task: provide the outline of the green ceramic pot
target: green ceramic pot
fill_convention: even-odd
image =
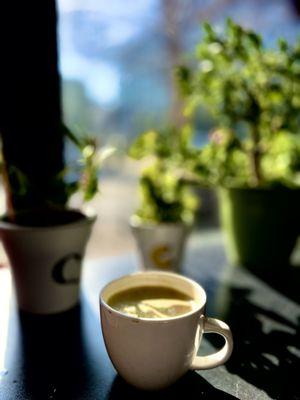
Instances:
[[[300,190],[284,189],[225,189],[223,188],[219,190],[220,215],[227,242],[227,251],[230,262],[234,264],[242,265],[254,270],[258,268],[261,270],[268,269],[288,264],[298,236],[300,231]]]

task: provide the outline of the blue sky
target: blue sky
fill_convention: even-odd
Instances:
[[[59,13],[60,17],[59,32],[60,60],[60,70],[64,79],[80,81],[84,87],[86,93],[91,100],[101,106],[117,106],[119,100],[121,76],[122,72],[121,66],[107,58],[106,54],[109,49],[117,48],[126,51],[126,47],[139,38],[144,30],[158,19],[160,0],[58,0]],[[296,34],[300,34],[299,23],[293,15],[288,0],[241,0],[228,2],[224,12],[219,17],[219,21],[229,15],[239,22],[254,28],[263,33],[265,40],[272,45],[278,36],[284,35],[289,40],[295,40]],[[79,15],[84,15],[83,22],[86,27],[78,26],[78,30],[85,36],[80,39],[87,51],[79,51],[74,39],[77,29],[74,25]],[[97,52],[92,49],[95,44],[90,36],[98,33],[102,43],[95,38]],[[219,1],[215,0],[199,0],[201,4],[209,5]],[[198,29],[198,23],[195,23],[195,30]],[[93,56],[89,56],[89,47]],[[158,71],[153,71],[154,75]]]

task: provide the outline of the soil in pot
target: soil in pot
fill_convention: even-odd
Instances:
[[[13,219],[9,216],[5,216],[1,218],[2,221],[11,224],[27,227],[48,227],[55,226],[64,225],[79,221],[84,219],[86,217],[79,211],[75,210],[53,209],[40,209],[32,211],[25,211],[19,212],[15,215]]]

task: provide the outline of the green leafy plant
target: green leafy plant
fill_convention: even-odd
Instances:
[[[276,49],[269,49],[264,46],[261,37],[254,32],[246,29],[228,19],[224,32],[219,34],[208,22],[203,25],[204,36],[196,48],[194,67],[181,66],[176,71],[177,77],[181,91],[186,100],[185,114],[191,117],[195,114],[199,106],[204,107],[214,117],[216,128],[211,134],[209,144],[199,151],[196,157],[193,169],[202,183],[232,187],[265,187],[275,185],[281,185],[295,187],[299,186],[300,158],[299,136],[300,132],[300,39],[292,46],[281,38]]]
[[[71,197],[76,193],[80,193],[82,198],[82,202],[87,202],[93,199],[99,190],[99,175],[104,161],[115,152],[115,148],[108,146],[99,147],[95,138],[87,135],[76,135],[69,129],[65,126],[62,126],[63,135],[67,139],[74,145],[78,152],[78,156],[77,160],[67,166],[58,174],[53,179],[51,183],[52,191],[45,203],[45,207],[50,209],[61,208],[66,208]],[[7,196],[7,214],[13,219],[16,212],[21,211],[13,206],[12,197],[20,199],[34,189],[33,184],[22,171],[12,165],[6,165],[2,158],[0,166]],[[22,205],[22,200],[18,202]]]
[[[142,171],[139,183],[140,198],[141,202],[140,206],[136,213],[137,217],[144,222],[155,223],[181,222],[188,223],[192,223],[198,206],[198,199],[191,190],[184,166],[194,159],[194,152],[190,144],[192,130],[187,126],[179,130],[172,128],[160,131],[147,131],[138,136],[130,148],[129,155],[136,160],[143,160],[146,164]]]
[[[111,146],[106,146],[100,147],[98,144],[96,139],[85,134],[86,135],[77,136],[66,127],[64,126],[65,135],[77,148],[80,155],[75,165],[73,166],[69,166],[62,172],[61,176],[66,189],[67,201],[75,192],[82,192],[83,201],[86,202],[92,200],[99,190],[99,174],[103,165],[103,162],[115,153],[116,149]],[[71,173],[71,174],[76,176],[76,180],[66,181],[65,176]]]

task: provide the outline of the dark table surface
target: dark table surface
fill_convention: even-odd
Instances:
[[[61,315],[36,317],[17,312],[13,297],[9,300],[9,275],[7,269],[0,269],[0,400],[55,399],[71,400],[134,399],[170,399],[178,398],[201,399],[300,399],[300,330],[299,281],[296,274],[288,278],[286,274],[272,283],[276,290],[242,268],[231,268],[227,265],[220,234],[203,234],[193,235],[190,242],[183,273],[193,278],[203,285],[208,295],[207,314],[224,320],[231,326],[234,338],[235,348],[231,358],[225,365],[212,370],[189,373],[169,389],[154,393],[141,392],[127,385],[116,373],[106,353],[101,333],[98,306],[98,294],[102,286],[112,279],[137,269],[137,260],[133,254],[85,262],[80,306]],[[221,345],[217,336],[211,334],[206,336],[200,353],[204,354]]]

